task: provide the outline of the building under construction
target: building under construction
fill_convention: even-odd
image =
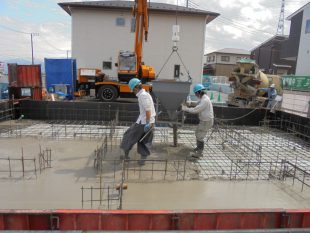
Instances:
[[[76,91],[79,97],[88,92],[106,102],[86,101],[44,101],[44,89],[50,85],[53,98],[57,86],[67,84],[58,78],[56,83],[47,77],[45,86],[42,81],[40,68],[31,68],[32,72],[25,72],[26,68],[15,65],[9,67],[9,101],[0,103],[0,207],[0,230],[83,231],[171,231],[176,230],[213,232],[218,229],[224,232],[310,232],[310,146],[310,119],[275,110],[271,113],[265,108],[237,108],[214,106],[215,123],[205,139],[205,147],[201,158],[193,160],[189,155],[196,143],[194,130],[199,120],[196,116],[180,111],[180,106],[190,92],[191,84],[200,83],[206,25],[217,17],[217,13],[190,8],[158,3],[147,4],[140,1],[88,1],[58,4],[72,17],[72,55],[77,58],[77,66],[97,70],[103,65],[104,76],[88,75],[92,77],[84,83],[75,77],[73,68],[75,61],[71,62],[70,80],[71,92],[65,85],[61,91],[63,95]],[[124,133],[140,114],[137,102],[111,102],[123,94],[129,93],[127,82],[137,75],[143,84],[154,79],[149,87],[156,98],[156,124],[152,152],[143,165],[138,163],[140,158],[134,147],[130,154],[130,159],[121,159],[120,145]],[[150,36],[151,46],[145,56],[145,62],[160,71],[156,74],[142,62],[142,35],[148,35],[148,14],[144,12],[148,7],[157,27]],[[125,26],[136,34],[134,55],[138,60],[131,59],[133,66],[121,71],[120,57],[132,57],[125,53],[115,53],[121,48],[131,48],[134,37],[123,34]],[[179,34],[178,20],[184,24],[182,33],[185,39],[179,44],[183,51],[178,50]],[[132,6],[135,11],[135,23],[125,23],[131,16]],[[171,26],[173,26],[173,44],[164,42],[171,38]],[[188,82],[181,82],[183,74],[187,74]],[[168,81],[163,79],[174,73],[174,77]],[[192,68],[190,74],[185,64]],[[168,58],[162,66],[164,56]],[[118,59],[119,65],[112,66]],[[130,75],[125,81],[122,76]],[[169,68],[162,72],[166,64]],[[74,88],[78,80],[79,88]]]
[[[309,119],[282,112],[269,113],[266,109],[248,109],[221,107],[214,106],[215,116],[215,125],[205,139],[206,146],[200,159],[194,161],[188,158],[195,143],[195,125],[198,121],[197,116],[176,111],[178,106],[169,105],[173,101],[169,97],[169,104],[157,100],[156,109],[158,114],[151,156],[147,157],[145,165],[141,166],[137,163],[139,156],[134,148],[130,154],[130,160],[121,160],[119,145],[125,131],[137,118],[139,111],[137,103],[57,102],[25,100],[16,105],[9,102],[1,102],[1,123],[0,127],[1,147],[0,167],[1,207],[8,210],[0,212],[0,229],[45,230],[51,229],[68,230],[208,230],[223,229],[264,229],[291,228],[303,228],[310,227],[309,214],[310,202],[309,175],[310,153],[309,140],[310,130]],[[158,95],[161,100],[168,99],[164,91]],[[289,232],[305,232],[301,229]]]

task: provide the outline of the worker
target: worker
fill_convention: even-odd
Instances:
[[[207,133],[212,127],[214,122],[214,118],[213,107],[211,102],[210,99],[205,92],[205,87],[201,84],[197,84],[195,85],[194,86],[193,91],[195,95],[199,100],[197,106],[193,108],[189,108],[184,104],[182,104],[182,110],[191,113],[195,114],[199,114],[199,119],[200,121],[195,132],[197,146],[191,154],[191,157],[196,159],[200,157],[204,154],[202,154],[204,147],[204,139]]]
[[[267,108],[271,109],[273,106],[273,104],[276,98],[277,94],[277,92],[275,88],[275,84],[271,84],[269,88],[260,88],[258,91],[258,92],[261,91],[261,90],[266,92],[267,93],[268,101]]]
[[[136,122],[132,124],[130,128],[128,128],[123,137],[120,147],[124,152],[124,155],[121,156],[121,159],[130,160],[129,153],[133,146],[137,143],[137,152],[141,155],[141,159],[138,162],[140,166],[145,164],[146,157],[150,155],[150,151],[149,148],[152,142],[153,138],[153,130],[155,122],[155,118],[156,114],[154,106],[153,100],[150,94],[143,89],[140,79],[134,78],[129,81],[128,85],[130,89],[138,98],[139,108],[140,114]]]

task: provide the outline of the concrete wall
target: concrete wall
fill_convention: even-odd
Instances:
[[[112,77],[117,77],[117,70],[114,65],[117,61],[118,52],[121,50],[134,50],[134,33],[130,33],[131,25],[131,12],[126,10],[110,11],[99,9],[73,9],[72,10],[72,57],[77,59],[77,68],[98,68],[102,69],[102,61],[112,61],[112,70],[102,70]],[[206,20],[206,16],[195,16],[178,13],[178,23],[180,26],[180,36],[181,40],[178,45],[179,49],[178,51],[183,61],[190,73],[194,82],[201,82],[202,75]],[[161,13],[150,12],[150,22],[148,42],[144,43],[143,54],[143,61],[147,64],[155,68],[156,74],[161,69],[165,61],[171,53],[173,44],[172,41],[172,27],[176,22],[175,14]],[[163,70],[158,78],[173,78],[175,64],[181,65],[182,80],[187,80],[187,73],[181,62],[175,54]],[[116,17],[125,17],[125,26],[116,26]]]
[[[309,19],[310,21],[310,6],[308,3],[308,6],[304,9],[303,13],[303,17],[301,31],[300,42],[298,56],[296,72],[296,75],[304,76],[310,76],[310,67],[309,63],[310,59],[310,33],[306,33],[306,24]]]

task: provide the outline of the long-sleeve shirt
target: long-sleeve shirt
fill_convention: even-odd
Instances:
[[[139,108],[140,114],[136,122],[136,123],[141,124],[146,124],[146,112],[149,111],[150,111],[151,115],[149,123],[155,123],[155,118],[156,114],[153,100],[150,94],[143,89],[141,89],[136,95],[138,98]]]
[[[202,121],[209,121],[213,119],[214,119],[213,105],[212,104],[209,98],[206,94],[204,94],[198,103],[196,107],[192,108],[185,107],[183,110],[187,112],[195,114],[199,114],[199,119]]]
[[[276,98],[277,94],[277,92],[275,88],[263,88],[259,89],[262,90],[266,92],[267,92],[268,96],[269,101],[270,100],[274,100]]]

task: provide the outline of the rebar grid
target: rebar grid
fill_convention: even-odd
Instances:
[[[306,171],[309,171],[310,156],[309,143],[296,136],[296,132],[286,132],[273,128],[273,125],[284,123],[274,121],[270,124],[265,123],[263,127],[233,127],[225,125],[215,126],[206,138],[206,146],[203,157],[194,163],[199,167],[200,178],[207,179],[217,177],[228,179],[236,178],[243,179],[269,179],[270,173],[270,168],[284,160],[285,160]],[[112,149],[117,149],[123,135],[129,124],[125,123],[107,122],[92,122],[80,121],[76,122],[64,121],[49,121],[45,122],[37,121],[28,121],[23,126],[10,124],[11,128],[5,132],[1,131],[0,137],[24,137],[28,136],[33,137],[40,137],[57,140],[66,139],[79,139],[100,140],[105,137],[109,137],[107,146]],[[154,144],[163,144],[168,145],[173,143],[173,132],[172,128],[164,127],[156,127]],[[196,142],[192,127],[188,128],[184,127],[178,131],[178,140],[179,144],[192,148]],[[167,155],[169,158],[169,150],[167,150]],[[162,157],[159,159],[166,159]]]
[[[14,117],[14,111],[15,113],[13,101],[9,101],[7,100],[1,101],[0,99],[0,122],[3,121],[11,119],[15,118]]]
[[[21,121],[17,124],[15,124],[15,121],[10,121],[6,124],[0,126],[0,137],[7,138],[31,137],[40,138],[45,138],[54,140],[73,139],[80,140],[87,139],[91,140],[95,139],[100,140],[106,135],[111,135],[111,129],[115,131],[112,135],[116,138],[121,138],[124,131],[124,126],[130,125],[127,123],[123,123],[116,126],[114,121],[108,122],[103,122],[71,121],[64,120],[50,121],[32,121],[28,120],[26,121]]]
[[[156,182],[201,179],[252,180],[268,180],[273,179],[297,181],[302,184],[302,189],[310,184],[309,177],[310,151],[309,142],[294,129],[302,127],[290,122],[284,123],[292,126],[285,132],[274,127],[285,124],[280,121],[266,122],[260,127],[237,127],[220,124],[216,124],[205,139],[205,147],[202,158],[194,161],[189,159],[189,152],[195,145],[196,139],[192,127],[185,126],[178,130],[178,145],[185,147],[188,151],[171,154],[173,142],[173,129],[168,127],[156,127],[152,157],[146,160],[144,166],[138,166],[136,158],[126,161],[119,159],[120,152],[119,145],[124,133],[128,129],[129,123],[106,122],[68,121],[26,121],[26,124],[7,124],[5,130],[1,130],[0,137],[40,137],[55,140],[99,140],[101,144],[94,153],[94,166],[97,170],[100,178],[99,187],[84,188],[84,200],[98,202],[99,208],[112,208],[112,200],[121,209],[123,188],[114,192],[116,184],[123,184],[123,182]],[[87,197],[86,192],[92,192]],[[97,188],[99,197],[96,197]]]
[[[24,154],[23,148],[21,148],[21,157],[19,158],[17,157],[13,158],[9,156],[0,156],[0,178],[11,178],[9,179],[16,178],[33,178],[33,174],[37,178],[38,171],[41,174],[43,170],[48,169],[46,168],[51,168],[52,157],[52,153],[51,149],[47,148],[45,150],[41,150],[41,145],[40,150],[37,156],[33,156],[33,158],[28,158],[30,157]]]
[[[109,183],[110,182],[104,182],[106,183],[101,182],[99,186],[100,187],[83,187],[83,185],[81,189],[82,199],[82,208],[89,208],[108,209],[106,210],[113,209],[119,209],[120,205],[120,191],[116,189],[117,184],[113,182]]]
[[[288,162],[305,172],[309,172],[310,150],[309,143],[301,138],[296,137],[296,132],[287,133],[270,127],[230,127],[221,125],[213,128],[206,140],[207,144],[203,154],[205,155],[200,159],[195,162],[200,166],[201,176],[207,179],[213,178],[236,179],[269,179],[277,174],[276,178],[280,178],[279,174],[283,174],[284,167],[283,163]],[[195,141],[191,134],[182,134],[183,137],[186,136],[188,141]],[[300,175],[305,176],[307,181],[307,174]]]

